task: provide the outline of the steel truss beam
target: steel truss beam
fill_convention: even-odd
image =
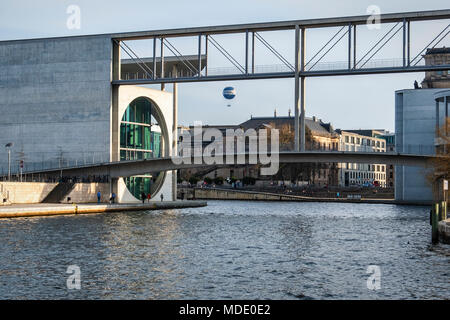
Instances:
[[[166,38],[171,37],[197,36],[200,34],[221,34],[244,33],[248,30],[250,32],[279,31],[277,30],[295,30],[296,24],[301,28],[311,29],[312,28],[337,27],[348,26],[349,24],[356,25],[365,25],[371,16],[367,15],[361,16],[339,17],[331,18],[311,19],[287,21],[260,23],[214,26],[205,27],[185,28],[163,30],[145,31],[124,33],[108,34],[113,38],[120,40],[130,40],[149,39],[162,36]],[[400,13],[380,14],[380,23],[391,23],[407,21],[420,21],[450,19],[450,9],[438,10]]]
[[[113,84],[153,84],[179,82],[214,81],[264,79],[295,77],[295,72],[291,63],[283,57],[269,44],[264,40],[258,32],[265,31],[300,29],[306,33],[308,29],[317,28],[342,27],[299,71],[301,77],[393,73],[432,71],[441,70],[449,70],[448,65],[438,66],[416,66],[420,60],[415,61],[426,47],[415,57],[411,61],[410,54],[410,23],[416,21],[428,21],[446,19],[450,19],[450,10],[438,10],[436,11],[428,11],[380,15],[380,23],[395,23],[394,27],[387,32],[367,53],[357,60],[356,55],[356,26],[366,24],[370,16],[362,16],[305,20],[237,25],[180,29],[126,33],[111,35],[114,41],[121,41],[139,39],[166,39],[174,37],[196,36],[199,40],[199,54],[201,50],[201,40],[202,36],[208,39],[206,44],[210,43],[220,51],[240,72],[235,74],[211,75],[206,72],[204,76],[199,75],[192,77],[149,77],[145,79],[123,80],[115,80]],[[403,30],[402,56],[403,60],[402,66],[394,67],[364,67],[400,30]],[[256,73],[254,62],[254,43],[256,37],[289,68],[285,71]],[[312,70],[322,59],[346,35],[348,35],[348,54],[347,69]],[[213,35],[241,33],[245,34],[245,64],[241,64],[213,38]],[[348,29],[314,63],[312,62],[334,39],[344,29]],[[249,46],[249,33],[252,33],[252,43],[251,56],[252,64],[250,73],[248,60]],[[447,31],[433,47],[434,47],[448,35]],[[439,38],[450,25],[447,26],[432,42]]]
[[[196,77],[167,78],[154,80],[148,79],[113,80],[111,84],[118,85],[132,85],[155,84],[163,83],[186,82],[220,81],[239,80],[253,80],[281,78],[295,78],[295,72],[277,72],[275,73],[257,73],[224,75]],[[340,76],[377,74],[401,73],[414,72],[439,71],[450,70],[450,65],[439,65],[435,66],[419,66],[403,67],[381,68],[348,69],[334,70],[312,71],[299,72],[300,77]]]

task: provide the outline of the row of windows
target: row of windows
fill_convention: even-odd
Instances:
[[[365,179],[365,182],[369,182],[368,181],[367,179],[376,180],[385,180],[386,176],[384,173],[364,172],[356,172],[352,171],[350,172],[349,173],[349,178],[352,179]]]
[[[384,150],[380,148],[374,147],[369,146],[357,145],[346,144],[344,150],[341,151],[355,151],[374,152],[384,152]]]
[[[384,165],[366,164],[350,163],[343,163],[342,167],[345,169],[361,170],[366,171],[381,172],[385,172],[386,168],[386,166]]]
[[[356,136],[345,136],[345,142],[359,145],[370,146],[374,146],[384,148],[385,146],[385,142],[371,139],[355,137]]]
[[[126,149],[152,150],[157,158],[160,156],[161,134],[158,132],[151,131],[151,127],[125,123],[121,123],[120,130],[120,147]]]
[[[147,100],[143,98],[139,98],[130,103],[126,110],[122,119],[123,122],[130,122],[147,124],[151,124],[151,120],[152,104]]]
[[[149,159],[153,158],[153,153],[150,151],[131,150],[127,149],[121,149],[120,152],[120,160],[140,160]]]
[[[333,142],[329,143],[323,142],[324,143],[313,141],[313,149],[324,150],[338,150],[338,144],[337,142]]]

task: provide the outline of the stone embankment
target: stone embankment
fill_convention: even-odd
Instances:
[[[131,211],[139,211],[156,210],[175,209],[197,207],[203,207],[208,204],[204,201],[171,201],[157,202],[153,202],[141,204],[137,203],[129,204],[24,204],[20,205],[20,204],[0,207],[0,218],[28,217],[33,216],[45,216],[58,215],[75,214],[73,215],[81,214]]]
[[[178,198],[183,199],[223,200],[236,200],[259,201],[293,201],[316,202],[340,202],[363,203],[374,203],[395,204],[395,199],[363,198],[357,195],[351,197],[341,198],[312,197],[293,195],[253,191],[231,189],[209,188],[178,188]]]

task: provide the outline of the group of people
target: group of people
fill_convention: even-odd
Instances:
[[[149,201],[150,203],[151,195],[150,193],[146,194],[143,192],[142,191],[141,196],[142,203],[145,203],[146,198],[148,203]]]
[[[143,192],[141,194],[141,199],[143,204],[144,204],[146,199],[149,204],[151,198],[151,194],[149,193],[147,194]],[[161,193],[160,197],[162,202],[164,199],[164,197],[162,193]]]
[[[110,203],[115,203],[116,195],[113,191],[111,194],[110,200],[109,198]],[[97,193],[97,198],[99,204],[101,201],[101,193],[99,190]]]

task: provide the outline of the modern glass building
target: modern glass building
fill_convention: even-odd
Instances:
[[[145,97],[139,97],[132,101],[128,106],[121,120],[120,127],[120,160],[138,160],[156,158],[161,157],[161,128],[156,118],[152,112],[155,108],[153,102],[149,99]],[[159,171],[158,173],[129,177],[125,178],[125,184],[132,195],[141,200],[142,193],[153,195],[157,188],[161,179]]]

